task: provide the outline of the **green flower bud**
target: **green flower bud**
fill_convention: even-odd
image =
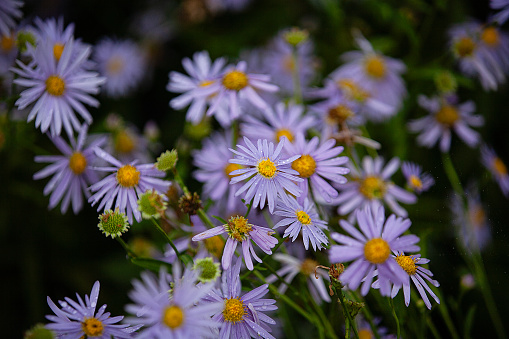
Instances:
[[[45,328],[43,324],[37,324],[29,330],[24,333],[24,339],[55,339],[56,337],[54,332],[46,328]]]
[[[457,84],[456,80],[452,74],[447,71],[443,71],[435,75],[434,80],[436,86],[439,92],[444,93],[451,93],[455,92],[457,88]]]
[[[20,52],[23,53],[27,50],[26,45],[28,43],[33,46],[35,47],[36,43],[36,38],[33,33],[32,33],[28,31],[19,31],[16,38],[16,44]]]
[[[121,236],[121,234],[127,232],[130,226],[128,222],[127,216],[123,213],[119,212],[119,208],[116,208],[115,211],[110,210],[106,210],[99,217],[100,223],[99,221],[98,228],[107,236],[105,237],[111,236],[113,239],[117,236]]]
[[[157,219],[164,215],[165,211],[167,207],[167,203],[164,199],[164,195],[159,194],[154,190],[148,190],[141,195],[138,201],[138,208],[142,214],[143,219],[149,219],[153,217]]]
[[[201,259],[197,259],[193,267],[194,270],[199,270],[200,272],[198,279],[200,282],[205,283],[214,281],[220,276],[221,272],[219,265],[219,263],[214,263],[211,257]]]
[[[165,171],[172,170],[176,165],[178,159],[178,155],[177,150],[173,149],[170,151],[168,150],[160,155],[161,156],[157,158],[156,167],[157,169],[161,171]]]
[[[302,30],[298,28],[295,27],[290,30],[284,33],[284,38],[288,44],[293,45],[291,46],[296,46],[303,42],[307,40],[309,36],[309,34],[306,30]]]

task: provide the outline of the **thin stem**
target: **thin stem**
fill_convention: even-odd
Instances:
[[[175,252],[179,260],[183,263],[184,267],[186,266],[186,263],[182,260],[181,255],[174,244],[173,243],[171,239],[168,235],[160,226],[156,221],[154,218],[151,218],[152,223],[155,225],[157,230],[162,234],[163,234],[167,241]]]
[[[190,192],[187,187],[184,183],[178,172],[176,168],[175,167],[173,172],[174,174],[174,179],[178,184],[183,191],[185,195],[190,195]]]
[[[132,258],[136,258],[137,256],[129,247],[124,241],[121,237],[116,237],[115,239],[119,242],[126,251],[129,257]]]
[[[292,60],[293,64],[292,73],[292,77],[294,88],[294,100],[296,104],[301,104],[302,102],[302,93],[299,74],[299,67],[298,58],[297,47],[293,47],[292,52]]]
[[[401,333],[400,328],[399,319],[396,313],[395,306],[394,308],[394,303],[392,298],[388,297],[389,302],[392,310],[392,314],[395,320],[397,328],[397,339],[401,338]]]
[[[364,316],[368,322],[373,333],[376,339],[380,339],[380,335],[379,335],[377,327],[374,322],[373,319],[371,312],[368,307],[366,303],[362,309]],[[353,291],[351,291],[352,292],[351,294],[356,301],[358,302],[362,302],[362,300],[358,295],[358,294]]]
[[[333,283],[332,287],[338,297],[340,303],[343,309],[343,312],[345,316],[345,328],[348,328],[349,324],[351,324],[353,332],[354,332],[356,338],[358,339],[359,337],[355,324],[347,306],[344,304],[344,300],[346,300],[346,298],[344,294],[343,293],[341,288],[337,288]]]
[[[212,222],[208,216],[207,215],[202,208],[201,208],[197,210],[197,214],[202,221],[203,222],[209,227],[212,228],[216,227]]]
[[[313,307],[315,309],[316,313],[321,320],[324,326],[326,331],[330,338],[334,338],[336,339],[338,338],[334,332],[334,331],[329,321],[323,312],[323,311],[320,307],[315,301],[309,292],[309,289],[304,289],[307,291],[306,296],[309,302]]]
[[[448,153],[442,153],[442,160],[445,172],[454,190],[460,197],[460,198],[464,197],[464,191],[461,182],[453,164]]]

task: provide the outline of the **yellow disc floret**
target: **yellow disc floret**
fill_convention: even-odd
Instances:
[[[311,176],[315,173],[316,169],[316,163],[313,157],[309,155],[300,155],[302,156],[298,159],[294,160],[292,163],[292,169],[296,170],[302,178],[307,178]]]
[[[287,141],[293,142],[294,137],[292,132],[289,129],[283,128],[276,130],[275,137],[276,142],[279,142],[283,136],[287,138],[289,140]]]
[[[240,71],[235,70],[228,73],[223,77],[222,82],[223,86],[230,90],[233,90],[238,91],[246,87],[248,83],[248,78],[246,74]]]
[[[273,178],[276,174],[277,168],[273,161],[268,158],[262,160],[258,162],[257,166],[257,170],[259,174],[263,176],[264,178],[269,179]]]
[[[234,177],[238,175],[230,175],[230,173],[236,170],[244,168],[241,165],[232,163],[229,163],[225,166],[224,171],[225,175],[231,180]]]
[[[456,108],[450,105],[443,105],[436,113],[435,118],[438,122],[446,126],[450,127],[461,117],[456,109]]]
[[[308,225],[311,223],[311,219],[310,217],[305,211],[301,210],[296,212],[296,215],[299,222],[304,225]]]
[[[410,275],[415,275],[417,271],[417,266],[416,268],[415,262],[418,260],[413,258],[410,256],[406,256],[401,254],[397,256],[396,255],[395,261]]]
[[[368,176],[363,179],[360,185],[359,190],[366,198],[371,199],[381,199],[385,195],[386,189],[386,185],[384,181],[380,178],[376,176]]]
[[[223,250],[225,243],[224,239],[220,236],[219,235],[209,238],[205,239],[204,242],[205,247],[208,251],[211,254],[217,258],[221,258]]]
[[[495,172],[499,175],[507,175],[507,168],[506,166],[500,158],[496,157],[495,157],[492,162],[492,166]]]
[[[481,36],[481,40],[485,43],[491,47],[494,47],[498,45],[500,39],[498,31],[495,27],[487,27],[482,31]]]
[[[135,141],[131,134],[124,130],[119,132],[115,135],[114,144],[115,150],[120,153],[128,153],[132,152],[135,147]]]
[[[123,71],[124,67],[124,61],[121,57],[115,56],[110,59],[107,63],[106,67],[108,74],[113,75],[119,74],[119,73]]]
[[[317,261],[313,260],[308,258],[303,261],[301,265],[300,272],[304,274],[305,275],[309,275],[315,272],[316,267],[319,265]]]
[[[0,40],[0,46],[3,51],[7,52],[11,50],[15,45],[15,40],[12,36],[8,35],[3,35]]]
[[[364,102],[370,96],[369,92],[368,92],[363,89],[352,79],[342,79],[337,82],[338,88],[346,95],[348,99],[353,100],[360,102]]]
[[[240,242],[244,241],[252,230],[252,225],[248,223],[248,219],[241,216],[236,216],[230,218],[225,226],[225,228],[230,237]]]
[[[124,187],[129,187],[127,188],[133,187],[138,184],[140,176],[140,172],[134,166],[130,165],[125,165],[118,169],[116,177],[119,184]]]
[[[421,179],[415,175],[411,175],[408,180],[409,184],[409,186],[413,188],[414,189],[421,190],[423,185]]]
[[[454,49],[456,53],[459,57],[466,57],[471,56],[476,48],[476,45],[474,41],[469,37],[463,37],[457,41],[454,45]]]
[[[341,104],[329,109],[328,112],[326,120],[329,124],[334,125],[340,125],[342,124],[354,115],[353,111],[347,106]]]
[[[384,77],[386,73],[386,68],[385,61],[379,56],[374,55],[366,58],[364,62],[365,70],[368,75],[374,78],[379,78],[377,79]]]
[[[75,175],[79,175],[85,171],[87,165],[87,161],[85,157],[81,152],[77,151],[72,154],[72,155],[69,160],[69,167],[71,170]]]
[[[375,264],[380,264],[386,261],[390,254],[390,248],[387,242],[381,238],[375,238],[370,240],[365,244],[364,249],[364,256],[370,263]]]
[[[60,43],[55,43],[53,47],[53,51],[54,57],[57,61],[59,61],[62,55],[65,45]]]
[[[52,75],[47,78],[47,79],[45,83],[46,85],[46,91],[50,94],[54,96],[60,96],[64,93],[65,89],[65,83],[63,79],[57,75]]]
[[[235,323],[242,321],[245,314],[247,313],[244,305],[242,299],[241,301],[238,297],[236,298],[225,299],[225,304],[223,312],[223,317],[225,321]]]
[[[180,327],[183,324],[184,320],[184,313],[180,307],[175,305],[174,305],[166,307],[163,313],[163,315],[162,322],[167,326],[173,330]]]
[[[358,335],[359,339],[373,339],[374,337],[372,331],[368,329],[365,328],[363,329],[358,330]]]
[[[99,320],[95,318],[85,318],[83,322],[81,323],[83,332],[84,332],[86,336],[90,337],[94,337],[101,336],[104,328],[102,322]]]

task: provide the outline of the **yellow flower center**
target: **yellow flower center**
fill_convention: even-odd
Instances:
[[[81,152],[75,151],[72,155],[69,160],[69,167],[74,174],[79,175],[85,171],[87,165],[87,161],[85,157]]]
[[[246,74],[240,71],[235,70],[230,72],[223,76],[222,83],[227,89],[232,90],[238,91],[246,87],[248,83],[248,78]]]
[[[230,237],[240,242],[244,241],[252,230],[252,225],[248,223],[248,219],[241,216],[236,216],[230,218],[225,226],[226,230]]]
[[[371,330],[367,329],[362,329],[358,330],[358,335],[359,339],[373,339],[373,335]]]
[[[123,59],[117,56],[113,56],[108,62],[106,66],[106,67],[108,74],[113,75],[119,74],[124,68],[124,63]]]
[[[53,47],[53,53],[56,60],[59,61],[63,52],[65,46],[64,44],[56,43]]]
[[[308,258],[303,261],[301,265],[300,272],[305,275],[309,275],[315,272],[316,267],[319,265],[317,261],[313,260]]]
[[[299,222],[304,225],[308,225],[311,223],[311,219],[309,215],[304,211],[301,210],[296,212],[296,215]]]
[[[385,195],[386,189],[386,185],[384,181],[378,177],[374,176],[367,176],[361,183],[359,190],[363,195],[369,199],[381,199]]]
[[[316,167],[316,163],[314,159],[314,158],[309,155],[301,155],[301,157],[292,162],[292,169],[296,170],[302,178],[307,178],[311,176],[315,173]]]
[[[276,131],[276,135],[275,136],[276,142],[279,142],[284,135],[288,140],[289,142],[293,142],[294,138],[292,132],[289,130],[285,128],[281,128]]]
[[[10,51],[15,45],[15,41],[13,37],[8,35],[3,35],[0,40],[0,47],[1,47],[3,51]]]
[[[327,117],[327,122],[332,125],[341,125],[351,117],[354,115],[353,111],[348,107],[345,105],[341,105],[341,104],[329,109]]]
[[[225,175],[231,180],[234,177],[238,175],[230,175],[230,173],[236,170],[244,168],[241,165],[232,163],[229,163],[225,166],[224,171]]]
[[[224,239],[220,236],[218,235],[210,238],[205,239],[204,242],[205,247],[208,251],[209,253],[213,255],[217,258],[221,258],[221,257],[225,243]]]
[[[422,182],[419,177],[418,177],[415,175],[411,175],[408,180],[409,182],[409,184],[412,188],[420,190],[421,188],[422,190]]]
[[[175,305],[167,306],[163,314],[163,317],[162,322],[166,325],[173,330],[180,327],[183,324],[184,320],[184,313],[180,307]]]
[[[355,83],[354,80],[350,79],[342,79],[337,82],[337,84],[338,88],[344,92],[348,99],[353,100],[360,102],[364,102],[371,95],[366,91],[364,90]]]
[[[133,187],[138,184],[140,176],[140,173],[134,166],[130,165],[125,165],[118,169],[117,174],[117,180],[120,185],[124,187]]]
[[[497,29],[494,27],[487,27],[482,31],[481,36],[481,40],[488,45],[492,47],[497,46],[499,43],[500,38]]]
[[[458,111],[453,106],[447,105],[443,105],[437,113],[436,111],[435,119],[440,123],[446,126],[451,127],[460,117]]]
[[[462,37],[460,40],[455,43],[454,47],[456,54],[460,57],[467,57],[472,55],[476,47],[475,43],[471,38],[467,37]]]
[[[501,159],[497,157],[496,156],[493,160],[492,165],[495,172],[500,175],[507,175],[507,168]]]
[[[241,301],[238,296],[237,298],[226,299],[224,308],[223,313],[224,320],[229,322],[236,323],[242,321],[245,314],[247,313],[244,305],[242,299]]]
[[[60,96],[64,93],[65,89],[65,83],[63,79],[56,75],[52,75],[47,78],[47,79],[45,83],[46,85],[46,91],[51,95],[56,96]]]
[[[415,275],[417,270],[415,263],[417,259],[412,258],[411,256],[407,256],[403,255],[399,254],[401,255],[396,256],[395,261],[410,275]]]
[[[133,138],[132,137],[128,132],[124,131],[121,131],[116,134],[114,144],[115,150],[120,153],[128,153],[132,152],[135,147],[135,143]]]
[[[386,72],[386,66],[384,61],[381,57],[377,56],[371,56],[366,58],[364,66],[365,66],[365,70],[368,75],[375,78],[381,78],[385,76]]]
[[[83,322],[81,323],[82,329],[86,336],[91,337],[96,337],[101,335],[103,331],[103,325],[101,321],[95,318],[85,318]]]
[[[277,168],[275,164],[271,160],[267,158],[258,162],[257,166],[257,170],[259,174],[268,179],[269,179],[273,178],[276,174]]]
[[[390,254],[390,248],[387,242],[381,238],[375,238],[370,240],[365,244],[364,249],[364,256],[370,263],[375,264],[380,264],[386,261]]]

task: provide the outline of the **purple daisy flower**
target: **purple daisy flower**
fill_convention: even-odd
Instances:
[[[96,44],[93,58],[96,63],[100,74],[107,79],[103,87],[106,94],[112,98],[125,97],[137,87],[146,73],[146,56],[139,46],[133,40],[114,40],[109,38],[105,38]]]
[[[106,210],[111,208],[115,202],[114,208],[118,207],[121,212],[127,215],[130,224],[132,224],[133,214],[136,220],[140,222],[142,218],[141,214],[137,206],[137,202],[140,196],[148,190],[154,190],[161,194],[165,194],[168,190],[171,183],[157,178],[165,177],[165,173],[156,169],[154,164],[147,164],[137,165],[135,161],[128,164],[123,164],[112,156],[96,146],[94,150],[96,155],[114,166],[106,167],[96,167],[95,170],[109,172],[113,172],[89,188],[94,193],[88,200],[93,206],[100,201],[98,211],[104,208]]]
[[[330,263],[340,263],[355,260],[340,276],[341,281],[353,290],[357,289],[362,281],[361,294],[366,295],[370,289],[372,281],[375,275],[375,270],[378,271],[380,291],[383,296],[389,296],[391,292],[391,283],[403,284],[408,278],[406,272],[399,266],[394,257],[390,256],[391,252],[398,251],[407,251],[411,252],[418,251],[419,247],[415,245],[420,239],[414,235],[402,235],[411,225],[411,220],[397,217],[393,214],[386,219],[384,208],[380,206],[374,209],[368,207],[357,211],[356,219],[361,232],[345,220],[340,220],[340,226],[352,237],[337,233],[332,233],[330,237],[340,244],[331,246],[329,254]]]
[[[15,28],[16,24],[15,19],[21,18],[23,14],[20,9],[23,5],[23,1],[13,0],[2,0],[0,3],[0,35],[9,35],[11,30]]]
[[[233,255],[239,243],[242,245],[242,251],[246,265],[249,270],[253,270],[252,255],[255,260],[261,263],[262,261],[256,254],[250,240],[252,240],[267,254],[272,254],[271,250],[278,242],[276,238],[272,236],[275,232],[268,228],[255,225],[248,223],[248,219],[241,216],[234,216],[229,219],[227,224],[215,227],[193,236],[192,241],[198,241],[210,238],[225,233],[229,234],[223,251],[222,260],[222,266],[225,271],[230,267]]]
[[[246,73],[247,63],[242,61],[235,66],[229,66],[214,83],[207,87],[207,95],[213,95],[211,107],[207,111],[207,115],[212,115],[221,105],[226,105],[230,115],[231,120],[235,120],[240,116],[241,108],[240,104],[242,100],[246,100],[261,110],[266,110],[271,108],[257,92],[275,92],[279,90],[276,85],[269,83],[270,79],[270,75]]]
[[[234,184],[244,180],[249,179],[241,188],[236,191],[235,196],[238,196],[247,190],[244,198],[246,202],[250,202],[253,198],[253,208],[259,207],[264,208],[266,200],[271,214],[273,213],[276,201],[278,195],[282,197],[289,193],[295,196],[301,196],[302,190],[294,183],[303,181],[304,180],[296,176],[298,172],[290,168],[292,162],[300,157],[300,155],[296,155],[284,160],[281,159],[281,152],[285,143],[286,137],[281,139],[275,150],[273,142],[258,139],[257,148],[248,138],[244,137],[244,140],[247,147],[240,145],[236,146],[244,153],[231,149],[229,150],[236,155],[235,159],[231,159],[230,163],[245,166],[228,174],[236,176],[231,179],[230,184]]]
[[[339,185],[345,184],[347,180],[343,175],[348,174],[350,169],[340,166],[348,163],[348,156],[337,157],[345,149],[341,146],[336,146],[336,142],[333,138],[328,140],[319,145],[319,137],[314,137],[308,142],[305,140],[303,135],[298,135],[294,143],[287,143],[285,149],[290,156],[301,156],[292,162],[291,168],[297,171],[300,178],[305,179],[298,183],[303,192],[300,201],[309,196],[310,186],[313,193],[317,194],[326,201],[330,202],[338,196],[338,192],[330,185],[328,180]]]
[[[80,49],[78,55],[74,58],[74,43],[72,38],[66,45],[59,60],[55,60],[53,49],[53,44],[41,43],[34,49],[29,47],[28,51],[34,61],[27,66],[17,59],[18,68],[11,70],[21,77],[13,81],[17,84],[29,88],[21,93],[21,97],[16,101],[16,106],[21,110],[36,102],[29,114],[27,121],[35,120],[36,127],[40,127],[43,133],[49,129],[52,136],[60,135],[62,125],[71,138],[74,130],[78,131],[81,126],[74,111],[78,112],[88,125],[92,122],[92,117],[83,104],[84,103],[94,107],[99,107],[99,102],[89,94],[95,94],[99,93],[99,87],[105,80],[96,73],[85,71],[82,68],[90,54],[90,48]]]
[[[509,0],[490,0],[490,8],[500,11],[492,17],[491,20],[498,23],[500,25],[501,25],[505,23],[509,17]]]
[[[59,301],[60,309],[48,296],[47,301],[49,306],[56,315],[47,315],[46,318],[54,323],[46,324],[47,328],[54,331],[59,338],[78,338],[85,337],[89,338],[108,339],[112,337],[119,338],[132,338],[131,334],[139,329],[143,325],[133,326],[126,324],[117,324],[125,317],[121,316],[110,317],[110,313],[105,311],[106,305],[101,306],[96,312],[97,303],[100,286],[99,281],[95,281],[90,296],[85,295],[85,301],[77,294],[78,303],[66,296],[65,301]]]
[[[459,137],[470,147],[476,146],[480,140],[480,135],[468,126],[480,127],[484,124],[484,120],[482,116],[472,114],[475,110],[475,106],[474,102],[470,101],[458,105],[454,103],[455,98],[443,98],[436,96],[432,98],[428,98],[422,94],[418,98],[419,105],[429,111],[429,115],[409,122],[408,126],[411,132],[422,132],[416,139],[419,145],[431,148],[438,142],[441,152],[448,152],[451,144],[451,130],[454,130]]]
[[[390,207],[393,212],[402,217],[407,217],[407,212],[396,202],[399,201],[409,204],[415,203],[417,199],[415,195],[395,185],[390,179],[392,175],[396,172],[399,166],[399,158],[394,158],[383,168],[384,162],[382,157],[372,158],[366,155],[362,162],[362,169],[358,170],[354,167],[350,165],[351,173],[351,179],[349,182],[337,187],[342,191],[334,201],[335,204],[339,204],[338,211],[339,215],[345,215],[355,210],[369,206],[373,209],[377,209],[384,202]]]
[[[188,338],[196,337],[203,338],[215,338],[219,324],[210,318],[215,313],[222,307],[222,303],[202,303],[203,298],[209,294],[215,285],[211,283],[196,285],[199,272],[196,270],[186,269],[181,278],[179,270],[174,268],[172,284],[167,273],[163,271],[157,280],[153,277],[146,276],[143,283],[137,281],[134,291],[129,294],[137,304],[129,304],[125,308],[137,316],[126,318],[134,324],[144,325],[142,329],[136,338],[165,339]]]
[[[481,150],[481,160],[483,164],[490,172],[497,182],[501,190],[505,197],[509,197],[509,177],[507,168],[504,162],[500,159],[492,148],[486,145],[482,145]]]
[[[274,229],[282,226],[286,226],[283,237],[291,237],[293,243],[302,230],[302,236],[305,249],[308,250],[310,241],[314,251],[323,249],[329,243],[327,237],[322,230],[327,228],[327,223],[320,219],[314,208],[313,203],[312,205],[306,197],[303,205],[299,204],[296,199],[288,195],[287,197],[279,200],[274,214],[284,218],[274,226]]]
[[[414,163],[408,162],[403,162],[402,167],[402,172],[404,176],[407,181],[407,187],[416,192],[421,193],[428,190],[435,183],[434,179],[430,175],[426,173],[422,173],[422,169],[421,166]]]
[[[12,79],[12,73],[9,72],[9,70],[14,64],[19,51],[16,42],[16,38],[17,32],[13,31],[6,34],[0,33],[0,76],[2,79],[0,83],[5,88],[10,87],[3,84],[11,83]]]
[[[51,140],[63,155],[57,156],[36,156],[34,160],[39,163],[43,162],[51,164],[33,175],[34,180],[38,180],[53,175],[52,179],[48,183],[44,189],[44,195],[51,194],[49,205],[50,210],[53,208],[62,200],[61,209],[62,214],[66,213],[71,201],[74,214],[77,214],[83,208],[83,194],[88,198],[90,194],[87,187],[95,183],[99,180],[97,173],[93,170],[91,166],[96,158],[93,149],[100,146],[106,141],[105,138],[97,138],[86,147],[88,126],[83,124],[77,139],[71,138],[71,143],[70,147],[60,136],[52,137]]]
[[[219,338],[224,339],[235,339],[258,338],[261,336],[266,339],[276,339],[270,334],[271,330],[267,324],[275,325],[275,321],[268,316],[264,312],[277,310],[276,301],[273,299],[261,299],[268,291],[268,284],[262,285],[240,296],[241,291],[240,270],[242,261],[239,257],[235,264],[222,273],[222,280],[221,289],[212,291],[206,298],[207,301],[216,302],[221,302],[223,306],[222,310],[214,314],[215,315],[211,318],[221,324]]]

